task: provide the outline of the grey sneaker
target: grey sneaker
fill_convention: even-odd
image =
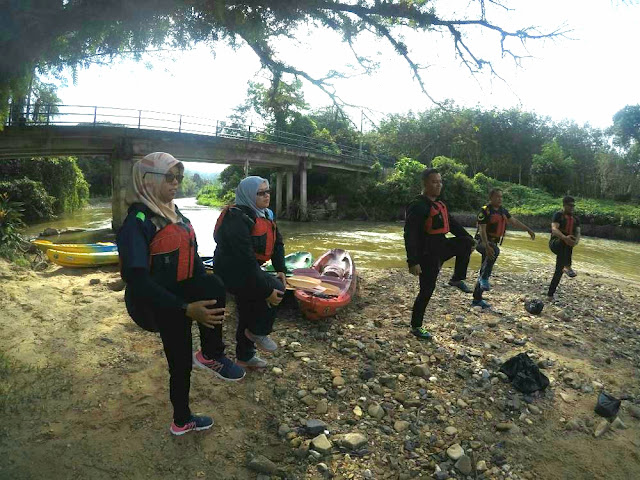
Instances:
[[[267,368],[268,362],[256,355],[255,354],[252,358],[246,361],[237,360],[236,363],[246,369],[262,369]]]
[[[258,348],[265,351],[272,352],[277,349],[277,344],[271,339],[265,335],[256,335],[251,332],[247,329],[245,329],[245,336],[250,340],[255,343]]]

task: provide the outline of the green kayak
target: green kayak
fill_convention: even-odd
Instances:
[[[287,273],[289,273],[293,270],[299,268],[308,268],[312,266],[313,260],[312,255],[308,252],[295,252],[285,256],[285,264],[287,269]],[[264,266],[265,271],[270,272],[274,272],[274,268],[269,260]]]

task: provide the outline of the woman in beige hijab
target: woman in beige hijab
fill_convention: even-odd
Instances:
[[[133,166],[131,187],[125,196],[129,208],[128,215],[117,235],[122,277],[127,284],[125,295],[127,309],[133,320],[144,329],[160,333],[170,372],[170,397],[174,411],[170,432],[175,435],[182,435],[188,432],[209,429],[213,424],[212,418],[192,414],[189,407],[190,376],[192,363],[212,373],[215,378],[230,381],[238,381],[244,377],[245,371],[224,355],[225,346],[222,340],[222,324],[224,317],[225,295],[224,285],[216,275],[208,275],[198,254],[195,233],[188,219],[181,214],[173,201],[183,177],[184,165],[169,154],[158,152],[147,155]],[[198,322],[201,348],[192,354],[191,320]]]

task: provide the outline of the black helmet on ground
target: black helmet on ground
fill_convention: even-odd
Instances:
[[[531,300],[525,301],[524,308],[530,313],[536,315],[540,314],[543,310],[544,304],[541,300],[537,299],[533,299]]]

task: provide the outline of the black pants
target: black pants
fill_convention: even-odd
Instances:
[[[480,242],[476,245],[476,249],[482,256],[482,261],[479,273],[479,277],[473,293],[473,298],[476,302],[482,300],[483,293],[479,283],[480,278],[487,279],[490,277],[495,263],[500,253],[500,250],[497,244],[493,242],[489,242],[489,245],[494,249],[494,257],[490,258],[486,253],[486,249],[484,243]]]
[[[550,249],[556,254],[556,260],[555,271],[549,287],[548,294],[549,296],[553,296],[563,275],[564,267],[571,267],[572,263],[572,253],[573,247],[566,244],[558,237],[551,237],[549,244]]]
[[[192,321],[179,309],[156,310],[156,319],[168,364],[170,375],[170,398],[173,406],[175,423],[181,425],[188,421],[191,415],[189,404],[190,376],[192,367],[192,340],[191,327]],[[180,282],[172,291],[188,303],[196,301],[213,299],[217,300],[216,308],[225,307],[225,290],[222,281],[216,275],[203,275]],[[222,325],[211,329],[198,324],[202,351],[206,358],[215,359],[224,355],[225,346],[222,340]]]
[[[256,351],[255,344],[245,336],[245,329],[256,335],[268,335],[273,331],[273,327],[276,317],[277,307],[270,307],[267,303],[264,297],[260,298],[256,297],[252,291],[239,289],[235,290],[231,289],[230,292],[235,295],[237,313],[236,346],[236,358],[240,361],[248,361],[255,355]],[[284,291],[284,287],[278,279],[273,278],[273,288]]]
[[[472,249],[473,239],[466,237],[456,237],[452,238],[447,238],[435,248],[430,251],[431,254],[422,258],[420,262],[422,272],[419,277],[420,290],[414,302],[412,313],[411,327],[416,328],[422,326],[425,311],[435,288],[436,281],[442,265],[446,261],[455,256],[456,258],[455,262],[454,273],[451,279],[453,281],[465,280],[467,274],[467,270]]]

